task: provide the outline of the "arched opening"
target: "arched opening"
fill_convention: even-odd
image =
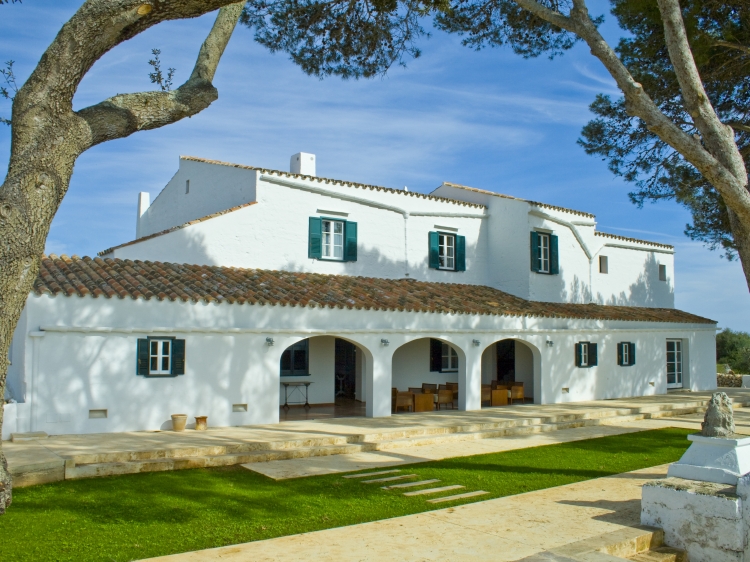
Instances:
[[[365,416],[366,353],[359,345],[347,339],[331,336],[316,336],[302,339],[289,346],[282,352],[279,362],[280,398],[279,421],[305,420]]]
[[[402,345],[394,352],[392,360],[392,413],[425,412],[449,409],[459,409],[459,383],[463,379],[462,374],[465,369],[465,355],[459,347],[446,340],[434,338],[421,338]]]
[[[492,344],[485,349],[482,356],[482,407],[493,407],[513,404],[534,403],[536,387],[539,379],[538,353],[533,346],[521,340],[508,338],[498,341]]]

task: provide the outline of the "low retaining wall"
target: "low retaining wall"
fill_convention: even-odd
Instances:
[[[641,524],[663,529],[665,545],[686,550],[690,562],[750,562],[750,475],[740,478],[737,486],[673,478],[654,481],[645,484],[642,489]]]
[[[717,387],[735,387],[737,388],[742,387],[742,375],[736,374],[729,374],[717,373]]]

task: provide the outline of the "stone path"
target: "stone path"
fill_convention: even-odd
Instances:
[[[427,503],[441,503],[469,498],[487,494],[490,492],[480,490],[427,499]],[[416,491],[408,491],[403,493],[404,496],[434,495],[442,492],[466,488],[462,485],[450,485],[431,488],[426,488]],[[391,484],[381,487],[382,490],[398,490],[404,488],[409,488],[429,485],[440,482],[440,480],[434,479],[405,483]],[[380,477],[375,479],[363,480],[358,480],[363,484],[383,483],[417,478],[418,474],[405,474],[403,475]],[[343,476],[343,478],[368,478],[374,476],[379,476],[385,473],[401,472],[399,470],[372,472],[360,474]]]
[[[152,559],[152,562],[234,562],[319,561],[336,562],[340,561],[379,562],[385,560],[452,561],[512,561],[534,556],[540,560],[549,558],[546,553],[572,543],[589,539],[594,541],[603,535],[639,526],[640,520],[640,495],[643,482],[666,476],[667,465],[610,477],[418,514],[358,525]]]

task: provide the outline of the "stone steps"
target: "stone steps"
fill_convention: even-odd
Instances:
[[[565,429],[695,413],[703,410],[706,400],[700,399],[671,404],[660,404],[629,408],[587,411],[535,417],[450,425],[424,426],[361,434],[281,439],[270,441],[239,442],[226,445],[177,447],[134,451],[114,451],[92,454],[76,454],[65,458],[65,479],[73,479],[145,472],[226,466],[251,463],[382,450],[393,450],[419,446],[540,433]],[[734,404],[739,408],[746,404]]]
[[[687,562],[687,553],[683,550],[663,546],[649,550],[630,557],[628,559],[634,562]]]

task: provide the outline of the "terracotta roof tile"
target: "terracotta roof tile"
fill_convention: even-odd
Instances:
[[[169,263],[50,255],[44,257],[34,287],[34,294],[132,298],[201,302],[219,301],[234,304],[259,304],[375,310],[401,310],[411,312],[447,313],[583,319],[715,324],[714,321],[674,309],[645,308],[588,304],[568,304],[528,301],[486,286],[423,282],[407,279],[387,279]]]

